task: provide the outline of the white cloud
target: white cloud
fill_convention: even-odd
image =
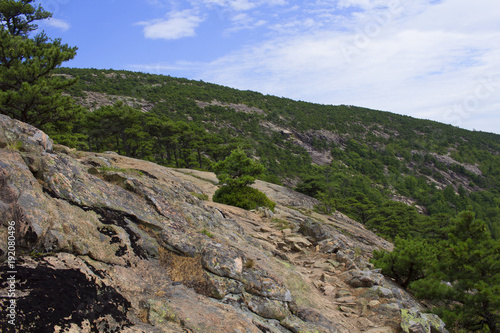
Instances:
[[[152,65],[157,71],[168,70],[189,73],[191,77],[242,89],[249,89],[279,96],[327,104],[352,104],[450,123],[466,128],[499,132],[494,126],[500,106],[500,3],[489,0],[444,0],[440,2],[429,0],[343,0],[336,2],[329,0],[304,1],[291,3],[281,0],[191,0],[194,10],[172,13],[164,20],[144,23],[146,37],[171,39],[193,35],[202,20],[196,13],[219,6],[229,15],[220,16],[233,26],[225,32],[232,32],[264,26],[270,32],[262,35],[266,39],[246,45],[242,42],[237,50],[211,61],[191,63],[178,61],[171,65]],[[264,11],[258,6],[275,6],[272,11]],[[491,78],[486,88],[482,83],[485,77]]]
[[[196,35],[196,29],[204,19],[190,10],[184,10],[182,11],[175,11],[168,14],[166,19],[158,19],[146,22],[139,22],[138,25],[144,25],[144,36],[149,39],[164,39],[169,40],[178,39],[186,37],[192,37]]]
[[[194,76],[205,64],[200,62],[178,61],[172,64],[162,62],[158,63],[143,64],[137,65],[131,65],[127,66],[127,69],[135,71],[139,71],[144,72],[155,74],[162,74],[166,72],[171,72],[176,71],[181,72],[185,75],[189,73]]]
[[[421,117],[471,128],[468,124],[474,124],[475,129],[481,129],[476,122],[476,116],[484,119],[499,111],[500,95],[500,3],[483,0],[472,2],[465,0],[448,0],[438,4],[431,4],[427,1],[401,1],[401,7],[388,4],[392,1],[376,1],[381,5],[374,9],[366,9],[348,21],[336,20],[326,16],[328,9],[307,18],[293,16],[294,21],[284,21],[275,26],[278,35],[263,42],[253,44],[211,62],[204,67],[197,78],[238,88],[255,90],[270,94],[326,104],[349,104],[363,106]],[[489,94],[481,90],[479,97],[476,96],[483,77],[489,75],[494,78]],[[370,8],[374,2],[361,0],[345,0],[344,5],[355,5],[361,8]],[[391,15],[383,15],[389,8],[393,10]]]
[[[230,8],[237,11],[244,11],[252,9],[258,6],[259,5],[259,1],[246,0],[204,0],[204,3],[208,5],[215,5],[219,7],[228,8]]]
[[[47,26],[59,29],[63,31],[65,31],[69,30],[71,26],[70,25],[69,23],[61,19],[53,18],[51,18],[47,20],[44,22],[48,25]]]
[[[264,26],[268,23],[266,20],[259,20],[245,13],[238,12],[229,19],[232,25],[232,28],[226,30],[225,34],[234,33],[246,29],[251,29],[258,28]]]
[[[214,5],[220,7],[230,8],[237,11],[246,11],[261,6],[265,5],[272,6],[283,6],[288,2],[285,0],[201,0],[207,5]]]

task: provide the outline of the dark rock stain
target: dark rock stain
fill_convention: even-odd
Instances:
[[[69,328],[72,323],[81,327],[85,320],[89,320],[91,332],[120,332],[124,328],[132,325],[126,316],[131,304],[113,288],[108,286],[99,286],[80,271],[73,269],[59,270],[43,265],[33,268],[18,266],[16,275],[17,299],[17,309],[15,329],[6,322],[6,316],[0,316],[1,332],[53,332],[56,325],[60,326],[63,330]],[[7,288],[6,278],[7,274],[6,269],[2,267],[0,283],[2,288]],[[10,298],[1,298],[2,308],[8,304]],[[109,321],[109,315],[114,319]]]

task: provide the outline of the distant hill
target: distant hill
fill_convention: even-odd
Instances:
[[[240,90],[204,82],[164,76],[124,71],[62,68],[57,70],[57,75],[80,77],[79,82],[68,91],[78,102],[94,113],[95,126],[113,115],[93,111],[108,105],[110,111],[115,103],[138,110],[149,120],[126,120],[119,133],[133,133],[135,148],[125,142],[129,139],[118,134],[105,145],[101,144],[106,133],[96,134],[87,120],[85,126],[75,126],[74,133],[85,135],[90,150],[121,150],[125,154],[154,161],[163,165],[211,170],[212,163],[225,157],[233,146],[242,146],[269,170],[263,180],[283,184],[323,200],[324,207],[331,206],[370,226],[381,215],[380,210],[373,216],[363,216],[360,212],[387,205],[393,210],[393,203],[398,202],[428,216],[453,215],[467,208],[473,208],[480,218],[486,220],[496,238],[500,235],[500,135],[465,130],[433,121],[417,119],[392,113],[345,105],[336,106],[315,104]],[[172,140],[160,144],[164,132],[153,133],[152,119],[161,119],[171,125]],[[117,125],[124,117],[115,117]],[[386,231],[378,230],[383,235],[387,236]],[[107,136],[114,135],[108,129]]]

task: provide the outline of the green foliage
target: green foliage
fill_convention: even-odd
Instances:
[[[20,1],[8,0],[2,0],[0,3],[0,20],[3,29],[7,30],[12,36],[27,36],[32,31],[36,30],[38,26],[32,22],[45,19],[52,17],[51,13],[44,10],[40,5],[35,8],[32,4],[34,0],[24,0]]]
[[[238,207],[248,210],[256,209],[258,207],[267,207],[273,211],[275,207],[276,203],[272,202],[265,194],[258,190],[250,187],[235,187],[223,186],[214,193],[212,200],[216,202]]]
[[[498,261],[494,250],[500,235],[500,135],[468,131],[435,122],[347,105],[332,106],[309,103],[228,88],[200,81],[124,71],[56,68],[47,77],[76,99],[84,103],[87,92],[94,92],[123,101],[110,106],[91,105],[93,112],[87,112],[70,122],[46,123],[43,129],[59,142],[75,147],[97,151],[113,150],[125,155],[155,162],[166,166],[218,171],[220,184],[227,184],[217,191],[213,199],[250,209],[269,204],[264,196],[245,186],[258,178],[295,187],[301,192],[319,199],[318,211],[327,214],[336,210],[348,215],[380,235],[397,243],[394,253],[376,253],[376,263],[401,283],[416,291],[419,284],[426,283],[429,291],[443,298],[441,309],[448,321],[475,331],[481,321],[486,322],[487,318],[471,313],[466,314],[474,324],[465,321],[464,303],[472,309],[489,307],[485,304],[467,303],[479,294],[496,306],[495,289],[471,285],[453,295],[439,279],[450,282],[456,292],[461,278],[447,271],[454,259],[448,248],[469,252],[460,256],[465,262],[454,265],[479,281],[498,286],[498,281],[481,278],[476,271],[494,275]],[[474,241],[454,240],[450,233],[465,234],[475,229],[456,230],[456,215],[467,209],[473,210],[488,236],[486,240]],[[21,46],[33,51],[26,37],[19,36],[1,43],[12,47],[12,52],[19,51]],[[240,151],[250,151],[264,168],[252,171],[253,160]],[[226,163],[225,159],[238,147],[240,152]],[[0,107],[4,107],[6,94],[2,91]],[[15,1],[0,1],[2,5]],[[27,27],[32,21],[27,15]]]
[[[0,112],[9,116],[42,128],[50,124],[59,126],[49,126],[47,132],[51,134],[61,133],[57,128],[67,126],[68,121],[74,121],[81,110],[69,96],[63,95],[63,92],[76,82],[76,79],[66,79],[61,76],[54,75],[54,70],[64,62],[74,58],[77,48],[62,44],[60,39],[50,40],[43,32],[29,39],[29,33],[38,27],[33,22],[48,18],[52,15],[40,6],[34,8],[32,0],[15,1],[11,0],[1,0],[0,5]]]
[[[226,153],[226,148],[219,146],[219,139],[214,135],[208,133],[198,126],[181,121],[173,121],[155,113],[146,113],[127,105],[122,102],[118,102],[113,105],[104,106],[92,112],[87,113],[78,126],[83,133],[81,135],[85,137],[87,145],[91,151],[114,151],[132,157],[153,161],[159,164],[181,168],[191,168],[210,169],[212,162],[211,157],[215,158]]]
[[[314,197],[321,193],[324,195],[324,193],[326,190],[326,185],[324,179],[321,175],[317,175],[313,176],[306,176],[303,181],[296,186],[295,190],[304,194]]]
[[[240,148],[232,151],[230,155],[225,159],[215,164],[214,169],[220,184],[224,185],[216,191],[213,197],[213,201],[238,207],[249,210],[259,207],[267,207],[274,211],[275,203],[268,199],[266,195],[258,190],[247,186],[254,183],[256,177],[266,172],[264,167],[247,156],[245,152]]]
[[[491,238],[490,233],[485,223],[475,218],[475,214],[470,211],[464,211],[456,218],[451,220],[447,238],[431,246],[423,240],[397,240],[395,250],[391,253],[376,252],[374,262],[377,266],[382,268],[384,272],[394,277],[404,286],[409,286],[419,298],[424,298],[435,302],[437,312],[447,323],[449,327],[463,327],[468,331],[475,331],[489,329],[490,332],[499,332],[500,325],[500,242]]]
[[[320,202],[320,204],[316,206],[315,207],[316,210],[321,213],[330,215],[331,214],[336,211],[335,210],[336,200],[325,193],[320,192],[317,194],[317,198]]]
[[[232,151],[230,155],[225,159],[217,163],[213,167],[219,181],[219,184],[232,188],[239,187],[244,187],[253,184],[256,178],[265,172],[265,168],[260,164],[248,157],[242,149],[239,148]]]
[[[213,234],[206,229],[203,229],[199,232],[209,237],[210,238],[214,238],[214,234]]]
[[[420,239],[404,239],[397,237],[394,242],[395,249],[391,252],[374,250],[372,261],[376,267],[381,268],[383,274],[392,277],[399,284],[405,288],[412,282],[424,278],[436,263],[436,256],[435,249],[427,241]]]
[[[16,151],[20,151],[22,149],[23,145],[24,144],[20,141],[15,141],[8,144],[7,144],[6,148],[10,150]]]
[[[395,231],[376,225],[388,216],[394,226],[399,218],[390,211],[403,210],[396,206],[389,206],[394,196],[402,196],[419,206],[432,218],[440,214],[454,216],[471,205],[479,218],[484,220],[495,238],[500,237],[500,149],[500,136],[481,132],[472,132],[429,121],[346,105],[335,106],[293,101],[289,99],[263,95],[255,92],[237,90],[208,83],[164,76],[123,71],[63,68],[56,73],[81,79],[67,90],[75,99],[86,95],[85,91],[118,96],[138,114],[116,118],[96,110],[100,117],[84,119],[77,126],[88,148],[95,151],[112,150],[131,156],[146,159],[166,166],[212,170],[213,164],[224,159],[237,147],[249,150],[267,170],[260,178],[265,180],[289,185],[294,184],[299,191],[317,197],[325,194],[328,205],[364,223],[370,228],[389,238],[419,233],[420,226],[413,225],[423,223],[428,227],[429,218],[414,218],[411,212],[405,212],[405,226]],[[330,165],[314,165],[309,152],[311,148],[323,152],[323,156],[334,158]],[[108,120],[121,129],[109,137],[98,128]],[[466,165],[446,162],[450,157],[459,162],[478,166],[482,174],[472,173]],[[140,101],[149,103],[153,108],[147,113],[138,110]],[[86,147],[81,140],[67,139],[68,144]],[[365,195],[367,200],[357,198],[359,193]],[[370,207],[386,207],[374,211]],[[460,184],[464,188],[460,195]]]
[[[277,228],[281,230],[288,229],[292,229],[291,225],[289,221],[277,218],[273,218],[272,217],[271,222],[274,223]]]
[[[191,194],[200,200],[201,200],[205,201],[209,199],[209,196],[206,194],[205,193],[191,192]]]

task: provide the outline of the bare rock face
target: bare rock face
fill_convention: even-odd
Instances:
[[[310,212],[315,200],[275,185],[260,182],[256,185],[278,203],[274,215],[248,211],[198,199],[196,193],[211,195],[216,189],[212,174],[172,169],[110,153],[101,154],[77,151],[56,145],[42,131],[0,114],[0,213],[1,305],[4,309],[15,299],[15,324],[2,315],[0,322],[2,332],[327,332],[359,332],[378,328],[394,332],[399,329],[402,311],[411,297],[371,270],[368,260],[374,248],[390,249],[391,245],[342,215],[325,216]],[[15,265],[8,267],[13,245],[7,241],[13,232],[11,225],[15,225]],[[15,276],[15,292],[9,296],[9,279],[10,274]],[[365,277],[376,277],[365,283]]]

